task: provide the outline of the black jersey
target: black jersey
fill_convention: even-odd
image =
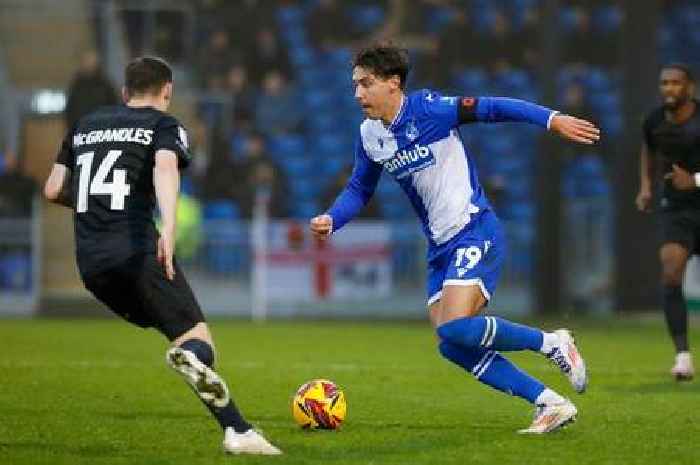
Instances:
[[[68,133],[57,157],[57,163],[65,165],[72,171],[72,178],[77,262],[82,277],[106,270],[124,262],[137,253],[155,253],[158,235],[153,218],[155,199],[153,172],[156,150],[165,149],[176,152],[180,168],[187,166],[191,160],[185,130],[175,118],[151,107],[135,108],[121,105],[102,108],[80,119]]]
[[[700,101],[696,101],[696,108],[692,116],[682,124],[676,124],[666,119],[664,107],[660,107],[649,114],[643,125],[644,137],[653,161],[663,174],[672,172],[672,165],[676,164],[680,167],[692,173],[700,172]],[[674,188],[670,180],[665,180],[663,184],[663,190],[661,198],[661,209],[672,210],[689,208],[700,209],[700,190],[686,191],[680,191]]]

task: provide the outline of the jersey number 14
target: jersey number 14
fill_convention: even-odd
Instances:
[[[112,169],[117,160],[122,154],[122,150],[111,150],[103,160],[96,171],[94,178],[90,181],[90,175],[94,156],[94,152],[87,152],[77,157],[76,162],[80,169],[78,192],[78,197],[76,209],[77,213],[82,213],[88,211],[88,194],[93,195],[110,195],[111,199],[110,210],[123,210],[125,207],[125,197],[129,195],[130,191],[130,185],[126,183],[126,169]],[[105,181],[111,171],[113,173],[112,182]]]

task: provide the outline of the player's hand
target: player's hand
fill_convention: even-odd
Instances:
[[[670,179],[675,189],[687,191],[691,190],[695,190],[697,188],[693,174],[689,172],[675,164],[672,164],[672,172],[666,174],[664,179]]]
[[[332,231],[332,216],[325,214],[314,217],[310,221],[310,229],[314,236],[318,238],[323,239],[329,237]]]
[[[571,116],[563,114],[557,114],[551,118],[550,131],[558,134],[565,139],[585,144],[593,144],[600,139],[600,130],[591,122]]]
[[[637,207],[639,211],[647,213],[651,211],[652,193],[650,189],[640,189],[635,201]]]
[[[162,233],[158,240],[157,249],[157,260],[164,268],[167,278],[172,281],[175,275],[175,272],[173,264],[174,244],[173,235],[165,233]]]

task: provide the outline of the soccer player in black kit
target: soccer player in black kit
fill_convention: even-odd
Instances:
[[[663,105],[652,112],[646,119],[643,126],[644,140],[641,151],[641,182],[635,205],[641,211],[650,212],[653,198],[655,175],[660,169],[664,175],[659,204],[659,216],[663,234],[660,255],[662,269],[663,303],[668,328],[677,352],[675,363],[670,372],[678,380],[692,380],[694,370],[688,343],[687,328],[687,311],[682,289],[683,278],[689,256],[694,253],[700,253],[700,102],[694,98],[695,80],[690,68],[683,64],[670,64],[661,69],[659,86]]]
[[[154,327],[172,343],[166,354],[167,363],[183,377],[224,429],[223,447],[225,452],[276,455],[281,453],[244,419],[231,398],[225,382],[214,370],[213,342],[202,312],[174,256],[176,207],[179,188],[179,170],[185,168],[190,161],[186,131],[176,119],[166,113],[172,96],[172,72],[168,64],[158,58],[145,57],[134,60],[126,68],[123,95],[125,105],[103,107],[80,119],[68,132],[44,189],[45,196],[51,201],[74,208],[77,263],[85,287],[119,316],[140,327]],[[156,200],[162,217],[161,233],[157,232],[153,218]]]

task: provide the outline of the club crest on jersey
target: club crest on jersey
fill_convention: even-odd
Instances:
[[[401,150],[396,152],[393,157],[383,161],[383,168],[397,179],[401,179],[435,164],[435,158],[432,152],[428,146],[423,146],[418,144],[413,147]]]
[[[415,141],[418,138],[420,134],[418,129],[415,123],[415,121],[411,120],[406,124],[406,129],[405,134],[407,139],[411,142]]]

